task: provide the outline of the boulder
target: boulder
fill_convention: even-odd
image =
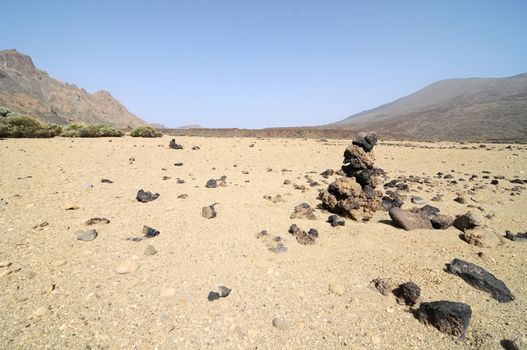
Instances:
[[[147,191],[142,190],[144,189],[140,189],[137,194],[136,198],[139,202],[146,203],[152,201],[153,201],[159,197],[159,193],[154,193]]]
[[[366,152],[370,152],[373,148],[374,146],[377,142],[377,133],[373,131],[367,133],[363,132],[359,133],[352,141],[353,145],[355,145],[359,146],[365,150]]]
[[[477,227],[483,225],[483,219],[480,215],[476,214],[470,211],[466,213],[461,215],[456,216],[456,218],[453,223],[454,227],[455,227],[460,230],[463,231]]]

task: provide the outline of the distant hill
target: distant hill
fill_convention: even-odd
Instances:
[[[414,139],[461,140],[510,141],[527,141],[527,73],[505,78],[475,78],[443,80],[432,84],[412,94],[376,108],[353,115],[339,122],[324,126],[326,128],[350,128],[358,130],[376,130],[382,135],[399,138]]]
[[[63,124],[71,122],[102,123],[113,125],[122,128],[133,127],[148,124],[129,111],[107,91],[99,91],[92,94],[74,85],[62,82],[51,77],[45,72],[36,68],[33,63],[31,58],[14,50],[2,50],[0,54],[0,105],[15,111],[37,117],[41,121]]]

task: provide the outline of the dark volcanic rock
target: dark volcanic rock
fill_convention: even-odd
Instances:
[[[330,169],[328,169],[326,170],[319,175],[323,176],[325,178],[329,178],[331,176],[335,174],[334,170]]]
[[[315,244],[315,241],[318,236],[318,231],[314,229],[309,229],[311,230],[307,233],[301,229],[295,224],[292,224],[289,229],[289,233],[295,236],[297,242],[303,245],[311,245]]]
[[[216,188],[217,186],[217,181],[214,179],[209,179],[206,184],[206,188]]]
[[[463,303],[448,301],[435,301],[433,302],[429,302],[421,303],[419,308],[416,313],[416,316],[418,320],[427,325],[432,325],[440,331],[455,336],[459,336],[460,339],[463,339],[470,322],[472,311],[470,306]]]
[[[108,179],[101,179],[101,183],[106,183],[110,184],[114,182],[113,181]]]
[[[339,226],[343,226],[345,225],[345,221],[341,219],[336,215],[330,215],[327,220],[331,225],[333,227]]]
[[[172,149],[177,149],[175,150],[183,149],[183,146],[179,144],[176,143],[175,139],[172,139],[169,144],[169,148]]]
[[[159,231],[148,226],[144,225],[142,231],[144,237],[147,238],[151,238],[159,235],[160,233]]]
[[[136,198],[139,202],[146,203],[154,200],[158,198],[159,197],[159,193],[156,193],[154,194],[148,191],[145,192],[143,189],[140,189],[137,194]]]
[[[389,214],[395,225],[404,229],[408,231],[416,229],[433,229],[432,225],[426,214],[419,212],[420,213],[415,213],[408,211],[396,207],[389,210]]]
[[[482,224],[481,219],[471,212],[467,212],[467,213],[460,215],[457,216],[453,223],[454,227],[462,231],[469,230],[467,229],[472,229]]]
[[[411,306],[415,305],[420,296],[420,292],[421,292],[420,288],[415,283],[411,282],[407,282],[400,285],[394,291],[395,296],[397,297],[400,304],[405,304]]]
[[[520,232],[515,234],[509,231],[506,231],[505,237],[510,240],[519,242],[523,242],[527,241],[527,232],[523,233]]]
[[[362,147],[364,150],[368,152],[372,150],[377,141],[377,136],[376,132],[372,132],[364,133],[366,132],[361,132],[354,138],[352,143],[355,145]]]
[[[89,219],[86,223],[86,225],[91,226],[89,225],[105,224],[109,224],[110,222],[110,220],[106,218],[96,217]]]
[[[217,292],[212,291],[210,292],[209,293],[207,299],[212,302],[213,301],[219,299],[221,297],[219,293]]]
[[[474,264],[459,259],[455,259],[449,264],[447,264],[447,272],[451,273],[460,277],[473,287],[482,291],[489,293],[496,300],[500,302],[509,302],[515,299],[515,298],[507,287],[504,282],[496,278],[495,276],[484,269]]]

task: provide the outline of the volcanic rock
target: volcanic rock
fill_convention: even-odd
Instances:
[[[172,149],[177,149],[175,150],[183,149],[183,146],[179,144],[176,143],[175,139],[172,139],[169,144],[169,148]]]
[[[143,189],[140,189],[137,194],[136,198],[139,202],[146,203],[152,201],[153,201],[159,197],[159,193],[154,193],[154,194],[148,191],[145,192]]]
[[[488,293],[496,300],[500,302],[509,302],[515,299],[515,298],[503,281],[499,280],[495,276],[484,269],[472,263],[458,259],[454,259],[450,264],[447,264],[447,272],[451,273],[460,277],[471,286],[475,288]]]
[[[465,334],[470,322],[472,311],[470,306],[463,303],[448,301],[435,301],[433,302],[429,302],[421,303],[417,311],[416,316],[418,320],[427,325],[430,324],[442,332],[455,336],[459,336],[460,339],[464,339]]]
[[[432,225],[427,215],[421,212],[416,213],[406,210],[405,210],[396,207],[389,210],[389,214],[395,225],[404,229],[408,231],[418,229],[433,229]]]

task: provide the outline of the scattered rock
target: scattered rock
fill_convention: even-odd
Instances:
[[[77,210],[81,208],[79,206],[75,204],[70,203],[65,205],[65,210],[69,211],[70,210]]]
[[[345,287],[340,284],[330,284],[329,287],[329,292],[335,295],[340,296],[344,294],[345,292]]]
[[[144,225],[142,231],[144,238],[150,238],[158,236],[160,233],[161,232],[157,230],[148,226]]]
[[[209,292],[208,297],[207,297],[209,301],[213,301],[218,299],[220,298],[224,298],[230,295],[231,291],[232,290],[224,286],[220,286],[219,289],[219,293],[214,291]]]
[[[288,323],[282,318],[274,318],[272,321],[272,325],[276,328],[282,331],[288,331],[290,328]]]
[[[411,306],[415,305],[419,299],[421,290],[419,286],[412,282],[407,282],[402,284],[397,288],[393,291],[396,297],[399,304],[405,304]]]
[[[295,236],[297,242],[303,245],[311,245],[315,244],[315,241],[318,236],[318,231],[314,229],[310,229],[308,233],[307,233],[299,228],[296,224],[292,224],[289,229],[289,233]]]
[[[466,199],[464,197],[460,196],[459,196],[455,198],[454,201],[460,204],[466,204]]]
[[[450,264],[447,264],[447,272],[451,273],[460,277],[471,286],[477,289],[488,293],[496,300],[500,302],[509,302],[515,299],[515,298],[503,281],[499,280],[495,276],[484,269],[472,263],[458,259],[454,259]]]
[[[279,194],[273,197],[269,195],[265,195],[263,198],[270,201],[274,203],[285,202],[285,201],[281,195]]]
[[[149,256],[154,255],[158,252],[157,251],[155,247],[151,245],[148,245],[145,249],[144,254],[145,256]]]
[[[387,296],[394,292],[395,287],[396,289],[396,284],[389,278],[376,278],[370,282],[370,286],[371,285],[381,293],[382,295]]]
[[[98,235],[96,230],[95,229],[91,229],[81,233],[77,238],[77,240],[86,241],[93,241],[97,236]]]
[[[505,350],[527,350],[527,336],[523,335],[522,335],[512,340],[506,339],[502,340],[500,343]]]
[[[133,259],[129,258],[117,264],[114,270],[116,273],[121,274],[133,273],[139,269],[139,265],[137,261]]]
[[[507,230],[505,236],[508,239],[512,241],[521,242],[526,242],[527,240],[527,232],[521,233],[523,232],[519,232],[515,234],[514,234],[510,231]]]
[[[432,225],[426,214],[421,212],[415,213],[395,207],[395,208],[390,209],[389,214],[395,225],[404,229],[408,231],[418,229],[433,229]]]
[[[286,185],[290,185],[291,183],[291,181],[287,179],[285,180],[284,180],[283,184]]]
[[[171,149],[180,150],[178,149],[183,149],[183,146],[179,144],[176,143],[175,139],[172,139],[169,143],[169,148]]]
[[[220,297],[226,298],[225,297],[229,296],[229,295],[231,291],[231,289],[228,289],[230,288],[224,286],[220,286],[219,288],[220,292]]]
[[[156,200],[159,196],[159,192],[154,194],[148,191],[146,192],[142,189],[140,189],[137,194],[136,199],[140,202],[145,203]]]
[[[184,199],[188,198],[188,194],[181,194],[176,197],[179,199]]]
[[[315,210],[312,208],[306,203],[301,203],[303,204],[298,205],[294,208],[294,212],[291,214],[290,219],[304,219],[315,220],[317,219],[315,213],[314,215]]]
[[[220,294],[217,292],[212,291],[210,292],[209,293],[207,299],[212,302],[212,301],[216,300],[220,298]]]
[[[193,145],[192,150],[198,150],[201,148],[198,146],[194,146]]]
[[[464,303],[448,301],[435,301],[433,302],[429,302],[421,303],[416,315],[419,321],[420,321],[426,325],[432,325],[440,331],[455,336],[459,336],[460,339],[464,339],[465,334],[470,322],[472,311],[470,306]]]
[[[488,229],[482,229],[476,228],[478,229],[473,229],[467,230],[461,235],[462,239],[468,243],[475,246],[485,248],[494,248],[503,243],[498,235],[492,231]]]
[[[213,205],[206,206],[202,208],[202,215],[203,217],[208,219],[215,218],[217,214],[217,213],[214,207],[215,205],[216,204],[211,204]]]
[[[34,229],[42,228],[47,226],[50,224],[46,221],[44,221],[32,227]]]
[[[113,181],[109,179],[101,179],[101,183],[105,183],[109,184],[113,183]]]
[[[180,167],[184,165],[183,164],[182,162],[176,162],[178,163],[174,163],[174,166]]]
[[[215,188],[217,187],[217,183],[215,179],[209,179],[206,184],[206,188]]]
[[[456,216],[456,218],[453,223],[453,226],[462,231],[464,231],[468,229],[472,229],[479,226],[483,225],[483,219],[478,215],[473,212],[470,212],[470,211],[466,213],[461,215]]]
[[[99,217],[95,217],[90,219],[86,222],[86,225],[90,226],[92,225],[105,224],[109,224],[110,222],[110,220],[106,218]]]
[[[336,173],[335,172],[335,171],[331,169],[326,169],[328,170],[323,171],[320,175],[327,179],[328,178]]]
[[[345,226],[345,221],[339,218],[337,215],[333,214],[328,217],[327,222],[329,222],[330,223],[332,227],[341,226]]]

